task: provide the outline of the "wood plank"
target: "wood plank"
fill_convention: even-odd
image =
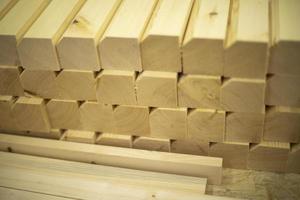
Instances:
[[[300,70],[298,66],[300,62],[299,54],[300,50],[300,29],[298,24],[298,20],[300,16],[299,12],[300,6],[300,2],[296,0],[291,0],[287,1],[281,0],[272,0],[270,9],[271,13],[271,19],[272,35],[271,33],[272,41],[272,45],[270,57],[270,64],[268,72],[272,74],[300,75]]]
[[[185,108],[156,108],[150,112],[150,124],[151,136],[153,137],[169,139],[185,139],[187,136],[187,109]]]
[[[276,106],[268,109],[267,110],[265,120],[264,132],[263,134],[264,140],[269,141],[287,142],[296,143],[300,142],[300,108],[286,107],[280,106]]]
[[[104,69],[131,70],[142,71],[142,66],[140,44],[142,36],[150,18],[153,11],[157,3],[157,0],[123,0],[120,6],[100,41],[99,46],[99,53],[101,61],[102,66]]]
[[[137,100],[139,105],[151,106],[156,107],[177,107],[177,73],[169,72],[145,71],[138,75],[136,82],[136,86]]]
[[[202,75],[184,75],[179,78],[178,87],[178,101],[179,107],[200,108],[207,108],[216,109],[220,108],[220,97],[221,81],[221,77]]]
[[[23,36],[33,23],[43,11],[49,3],[49,0],[33,0],[29,2],[23,1],[18,1],[3,18],[0,22],[0,42],[2,47],[0,49],[0,65],[8,65],[13,66],[20,65],[20,63],[17,52],[17,46],[22,39]]]
[[[178,153],[195,155],[208,156],[209,142],[204,140],[200,141],[195,140],[191,139],[186,139],[182,140],[172,140],[171,143],[171,152]]]
[[[300,80],[299,76],[289,75],[283,75],[275,74],[277,75],[272,75],[267,78],[266,91],[266,104],[268,105],[287,106],[296,107],[300,107],[300,103],[299,101],[300,95],[299,90]]]
[[[20,77],[19,76],[20,72],[20,68],[11,66],[0,66],[0,95],[22,96],[24,95],[24,91],[20,81]]]
[[[201,177],[208,177],[208,184],[220,184],[222,173],[222,159],[211,157],[186,155],[171,153],[160,152],[123,148],[87,144],[43,139],[18,136],[0,134],[0,149],[3,151],[7,151],[8,147],[13,152],[34,155],[39,155],[45,157],[53,157],[68,160],[73,160],[77,161],[107,165],[119,167],[160,172],[165,172],[173,174]]]
[[[261,170],[270,171],[281,172],[285,172],[287,163],[288,155],[290,148],[290,144],[288,143],[274,142],[262,142],[258,144],[254,144],[250,145],[250,150],[248,160],[248,169]]]
[[[144,106],[131,106],[121,105],[116,107],[115,107],[113,112],[115,125],[116,127],[116,133],[120,134],[124,134],[138,136],[145,136],[150,135],[149,114],[149,108]]]
[[[12,115],[14,119],[19,130],[27,131],[46,132],[50,132],[51,126],[47,113],[46,109],[45,102],[43,99],[39,98],[23,97],[19,97],[13,105],[12,108]]]
[[[187,120],[188,126],[188,138],[198,141],[221,142],[225,141],[224,140],[225,126],[225,111],[209,109],[195,109],[188,112]]]
[[[17,0],[3,0],[1,1],[0,2],[0,20],[8,13],[6,12],[10,12],[8,11],[19,1]]]
[[[239,142],[254,143],[258,143],[262,141],[263,136],[265,113],[251,113],[235,112],[231,112],[226,114],[225,131],[225,140],[231,142]]]
[[[100,64],[97,47],[100,39],[109,23],[113,15],[120,4],[120,0],[88,0],[83,6],[74,19],[77,23],[72,23],[67,29],[63,35],[57,46],[57,49],[61,66],[64,69],[74,69],[89,70],[98,71],[100,68]]]
[[[240,112],[249,112],[260,113],[264,112],[265,106],[264,102],[265,96],[265,80],[254,79],[234,78],[229,78],[222,83],[221,90],[221,95],[220,99],[222,108],[227,111]]]
[[[267,69],[269,34],[269,21],[268,0],[244,0],[240,1],[232,1],[227,36],[225,44],[225,53],[224,76],[229,77],[249,78],[264,79]]]
[[[119,147],[130,148],[132,147],[132,136],[130,135],[125,135],[109,133],[102,133],[97,137],[96,142],[97,144],[104,145]]]
[[[186,74],[191,74],[214,75],[219,76],[223,75],[224,55],[224,50],[223,45],[225,40],[228,17],[229,12],[229,8],[230,0],[196,0],[194,3],[193,9],[191,14],[183,43],[182,49],[183,65],[183,72]]]
[[[169,139],[165,139],[149,137],[137,137],[133,139],[133,148],[138,149],[148,150],[153,151],[157,151],[170,152],[170,141]]]
[[[245,143],[227,142],[223,142],[221,143],[211,143],[209,148],[209,152],[208,155],[211,156],[219,157],[223,158],[223,165],[225,168],[246,169],[247,169],[247,164],[249,152],[249,143]]]
[[[63,100],[51,99],[46,105],[49,118],[51,125],[52,128],[61,129],[71,129],[80,130],[82,127],[80,119],[79,104],[77,101],[69,100]]]
[[[133,105],[137,105],[137,102],[135,94],[135,72],[131,71],[108,70],[104,70],[103,69],[97,78],[97,85],[96,90],[97,94],[97,98],[99,102],[110,104]]]
[[[18,130],[18,128],[12,113],[12,107],[16,99],[11,96],[1,96],[0,94],[0,130]]]
[[[65,132],[63,137],[62,139],[66,141],[76,142],[85,143],[94,144],[96,139],[96,133],[94,132],[89,131],[71,130],[70,129]]]
[[[178,72],[182,72],[181,61],[181,46],[189,17],[192,8],[193,2],[192,0],[160,0],[156,8],[144,34],[141,45],[142,51],[142,61],[144,70],[163,71]]]
[[[85,1],[81,0],[52,0],[45,10],[33,24],[23,37],[18,46],[18,52],[21,63],[24,68],[28,69],[51,70],[59,70],[60,66],[57,55],[56,49],[56,45],[59,39],[78,11]]]
[[[298,144],[293,144],[291,147],[291,149],[288,156],[287,167],[287,172],[292,173],[300,173],[300,143],[296,143]]]
[[[81,104],[79,108],[80,114],[80,120],[82,125],[82,129],[85,130],[89,131],[106,132],[114,132],[115,130],[115,125],[113,119],[113,110],[112,105],[102,104],[98,102],[88,101],[87,101],[82,104]]]

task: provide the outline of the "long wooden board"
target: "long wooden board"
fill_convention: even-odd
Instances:
[[[187,155],[171,153],[149,151],[114,147],[88,144],[59,141],[19,136],[0,134],[0,150],[26,154],[43,156],[83,162],[93,163],[111,166],[159,172],[192,176],[203,177],[208,178],[208,183],[213,184],[221,184],[222,168],[222,159],[220,158]]]
[[[16,4],[18,0],[3,0],[1,1],[0,2],[0,20],[4,17],[7,12],[15,5],[15,2]]]

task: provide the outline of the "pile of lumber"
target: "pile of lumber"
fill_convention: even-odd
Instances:
[[[94,147],[85,148],[99,148],[98,144],[138,149],[205,156],[222,157],[224,167],[300,173],[300,28],[298,20],[300,16],[300,1],[296,0],[115,0],[1,0],[0,5],[0,126],[1,132],[56,139],[65,144],[92,143]],[[31,143],[16,145],[24,151],[37,151],[29,153],[36,155],[42,152],[37,140],[36,147],[27,149]],[[8,149],[16,142],[7,143],[8,137],[0,135],[0,147]],[[86,144],[79,144],[78,148],[84,149]],[[53,149],[50,156],[56,154],[58,150]],[[78,153],[80,158],[84,159],[84,154]]]

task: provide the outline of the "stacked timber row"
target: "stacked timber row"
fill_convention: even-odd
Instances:
[[[300,6],[300,1],[294,0],[239,0],[234,1],[224,0],[78,0],[2,0],[0,4],[0,100],[0,127],[1,131],[65,140],[151,150],[224,157],[224,167],[277,171],[300,172],[300,31],[298,23]]]

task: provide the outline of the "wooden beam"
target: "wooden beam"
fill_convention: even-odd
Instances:
[[[169,139],[185,139],[187,136],[187,109],[185,108],[156,108],[150,112],[150,126],[151,136],[153,137]]]
[[[265,80],[253,79],[233,78],[229,78],[223,82],[221,89],[221,95],[220,99],[222,108],[227,111],[240,112],[249,112],[260,113],[264,112],[265,108],[264,100],[265,98]]]
[[[300,30],[297,19],[299,19],[300,15],[299,11],[300,7],[300,2],[296,0],[291,0],[287,1],[283,0],[272,0],[271,3],[271,15],[272,39],[272,44],[270,58],[270,64],[268,72],[272,74],[300,75],[300,71],[299,66],[300,60],[299,56],[300,50]]]
[[[142,50],[142,56],[143,68],[144,70],[161,71],[180,72],[182,71],[181,62],[181,46],[189,17],[192,8],[193,2],[192,0],[160,0],[156,8],[144,34],[141,46]]]
[[[101,62],[102,67],[105,69],[131,70],[142,71],[142,66],[140,44],[141,38],[147,25],[153,11],[157,3],[157,0],[123,0],[120,6],[100,41],[99,46],[99,51]]]
[[[18,46],[18,52],[21,62],[22,66],[27,69],[52,70],[59,70],[60,66],[57,55],[56,49],[56,45],[61,36],[74,17],[85,1],[83,0],[52,0],[45,10],[33,24],[29,30],[27,31],[22,40]]]
[[[226,127],[225,134],[225,140],[231,142],[239,142],[254,143],[260,143],[263,137],[264,124],[265,114],[263,113],[254,113],[234,112],[230,112],[226,114],[226,118],[225,127]]]
[[[19,1],[17,0],[3,0],[1,1],[0,2],[0,20],[8,13],[6,12],[10,12],[8,11]]]
[[[5,152],[9,149],[13,152],[34,155],[39,155],[45,157],[53,157],[68,160],[73,160],[83,162],[93,162],[97,164],[101,164],[110,166],[121,167],[159,172],[167,172],[167,173],[201,177],[208,177],[208,184],[220,184],[222,173],[222,159],[211,157],[186,155],[171,153],[160,152],[140,150],[105,146],[52,140],[26,137],[0,134],[0,149]]]
[[[287,106],[296,107],[300,107],[300,103],[299,100],[300,96],[299,89],[300,81],[299,76],[290,75],[286,75],[274,74],[276,75],[272,75],[267,78],[266,91],[266,104],[268,105]]]
[[[149,114],[149,108],[144,106],[131,106],[121,105],[116,107],[115,107],[113,112],[115,125],[116,127],[116,133],[120,134],[124,134],[138,136],[145,136],[150,135]]]
[[[170,140],[168,139],[164,139],[148,137],[137,137],[133,139],[133,145],[132,147],[136,149],[141,149],[153,151],[157,151],[170,152]]]
[[[225,124],[225,111],[209,109],[195,109],[188,112],[187,120],[188,126],[188,138],[198,141],[220,142],[224,142]]]
[[[183,72],[186,74],[191,74],[214,75],[219,76],[223,75],[224,55],[224,50],[223,46],[226,35],[227,22],[228,18],[230,0],[196,0],[194,3],[193,9],[191,14],[183,43],[182,51],[183,63]]]
[[[11,66],[0,66],[0,94],[3,95],[19,96],[23,96],[24,95],[24,91],[20,81],[20,76],[19,78],[20,72],[20,68]]]
[[[114,13],[120,4],[120,0],[88,0],[81,9],[73,20],[76,23],[72,23],[67,29],[63,35],[58,45],[57,44],[57,49],[61,66],[64,69],[74,69],[89,70],[98,71],[100,68],[100,62],[98,56],[98,51],[97,49],[99,41],[110,21]]]
[[[201,75],[184,75],[179,78],[178,87],[178,101],[179,107],[199,108],[203,108],[220,109],[220,97],[221,81],[221,77]]]
[[[101,133],[96,140],[96,144],[112,146],[118,147],[131,148],[132,146],[132,136],[130,135],[124,135],[108,133]]]
[[[16,130],[14,131],[18,130],[18,128],[12,113],[12,107],[16,99],[11,96],[1,96],[0,94],[0,130],[12,130],[10,131]]]
[[[151,106],[156,107],[177,107],[177,73],[169,72],[145,71],[138,75],[136,82],[136,86],[137,100],[139,105]]]
[[[132,105],[136,105],[137,103],[135,92],[135,72],[131,71],[108,70],[103,70],[99,75],[97,78],[97,97],[98,101],[103,103],[110,104]]]
[[[225,56],[224,75],[227,77],[252,78],[259,79],[264,79],[267,71],[268,52],[269,40],[269,21],[268,0],[244,0],[240,1],[232,1],[230,11],[229,25],[227,31],[227,36],[225,44]]]
[[[287,167],[287,172],[292,173],[300,173],[300,143],[296,143],[298,144],[293,144],[291,147],[291,149],[288,156]]]
[[[176,153],[188,154],[195,155],[208,156],[209,142],[204,140],[201,141],[197,140],[189,139],[186,139],[182,140],[171,140],[171,152]]]
[[[3,18],[0,22],[0,41],[1,45],[0,52],[0,65],[6,65],[15,66],[20,65],[20,63],[17,52],[17,46],[22,39],[23,36],[33,23],[38,17],[49,3],[49,0],[33,0],[29,2],[21,1],[16,2],[14,6],[10,10]]]
[[[300,141],[300,108],[286,107],[280,106],[276,106],[268,109],[267,110],[265,120],[264,133],[264,140],[269,141],[288,142],[295,143],[299,143]]]
[[[96,139],[96,133],[94,132],[89,131],[71,130],[70,129],[65,132],[63,137],[62,139],[66,141],[76,142],[85,143],[94,144]]]

